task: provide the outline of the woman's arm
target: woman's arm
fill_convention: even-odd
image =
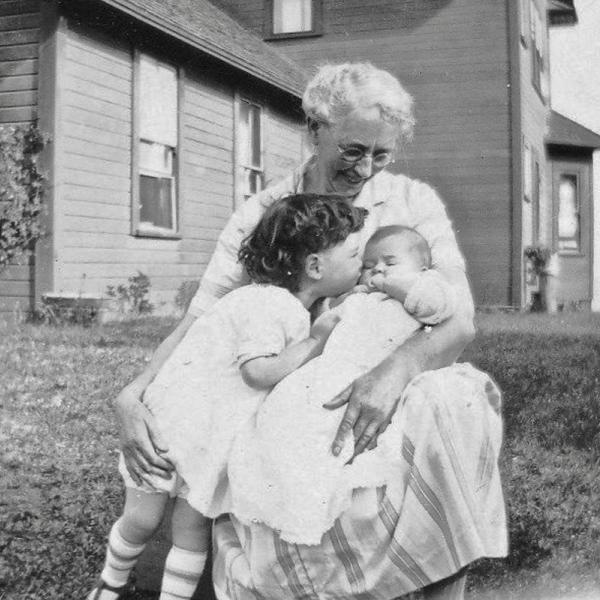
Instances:
[[[319,316],[313,324],[309,337],[299,342],[286,347],[277,356],[263,356],[252,359],[244,363],[239,369],[246,384],[257,389],[267,389],[272,387],[293,371],[322,353],[326,341],[341,318],[338,314],[330,311]]]
[[[377,438],[387,427],[403,391],[410,380],[423,371],[439,368],[452,364],[475,335],[473,302],[465,272],[458,268],[452,268],[441,273],[453,285],[458,297],[457,309],[452,317],[427,332],[422,330],[398,348],[379,365],[355,381],[342,395],[325,405],[326,408],[335,409],[347,402],[348,404],[331,449],[335,455],[339,454],[347,435],[353,431],[355,440],[355,454],[359,454],[366,449],[375,445]]]
[[[114,406],[118,421],[121,446],[126,466],[134,481],[139,484],[150,475],[156,475],[168,478],[173,466],[158,454],[169,450],[157,428],[152,414],[142,403],[142,397],[146,388],[196,319],[196,316],[187,313],[174,330],[158,347],[143,372],[122,390],[114,402]]]

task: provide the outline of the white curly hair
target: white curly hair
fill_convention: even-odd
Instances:
[[[381,119],[398,126],[400,139],[411,140],[415,122],[413,112],[413,98],[403,87],[395,76],[389,72],[378,68],[368,62],[358,62],[356,63],[326,64],[320,67],[308,84],[304,93],[302,105],[307,118],[329,125],[334,125],[357,108],[379,108]]]

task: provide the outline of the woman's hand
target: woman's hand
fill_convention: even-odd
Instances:
[[[126,467],[135,483],[139,485],[145,482],[150,483],[150,475],[156,475],[165,478],[169,478],[174,466],[158,454],[168,452],[168,448],[157,429],[153,415],[141,402],[141,394],[132,386],[127,386],[119,395],[115,402],[115,409],[118,418],[121,447]]]
[[[385,431],[391,420],[403,391],[413,375],[408,362],[403,362],[405,368],[385,361],[359,378],[347,389],[331,401],[323,405],[327,409],[334,410],[346,403],[348,404],[332,445],[332,451],[335,456],[339,455],[347,437],[353,432],[355,441],[354,457],[366,450],[376,447],[378,436]]]
[[[141,401],[145,389],[154,378],[162,366],[197,318],[188,312],[169,336],[159,345],[145,369],[134,381],[124,388],[115,401],[114,406],[119,426],[121,448],[126,466],[133,480],[138,484],[144,481],[149,482],[149,475],[157,475],[168,479],[174,466],[158,454],[168,452],[168,448],[157,429],[154,418]]]

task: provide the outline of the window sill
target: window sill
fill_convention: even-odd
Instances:
[[[149,228],[139,228],[134,231],[132,235],[135,237],[152,238],[172,240],[179,240],[183,238],[180,233],[165,230]]]
[[[300,38],[309,38],[322,36],[324,34],[320,31],[316,31],[311,31],[294,32],[280,33],[271,33],[265,34],[263,39],[266,41],[270,41]]]

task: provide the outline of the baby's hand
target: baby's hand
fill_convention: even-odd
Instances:
[[[418,277],[420,272],[411,270],[403,273],[390,273],[386,274],[378,273],[371,278],[369,283],[372,288],[385,293],[389,296],[401,302],[405,301],[406,296]]]
[[[369,292],[379,291],[384,292],[384,287],[386,276],[382,273],[377,273],[369,278],[367,286],[368,293]]]
[[[373,290],[370,290],[368,285],[364,284],[358,284],[352,288],[351,292],[348,293],[348,295],[352,294],[361,293],[368,293]]]
[[[315,339],[321,343],[324,344],[333,330],[341,319],[340,315],[333,311],[328,311],[319,316],[314,322],[311,327],[310,333],[310,337]]]

